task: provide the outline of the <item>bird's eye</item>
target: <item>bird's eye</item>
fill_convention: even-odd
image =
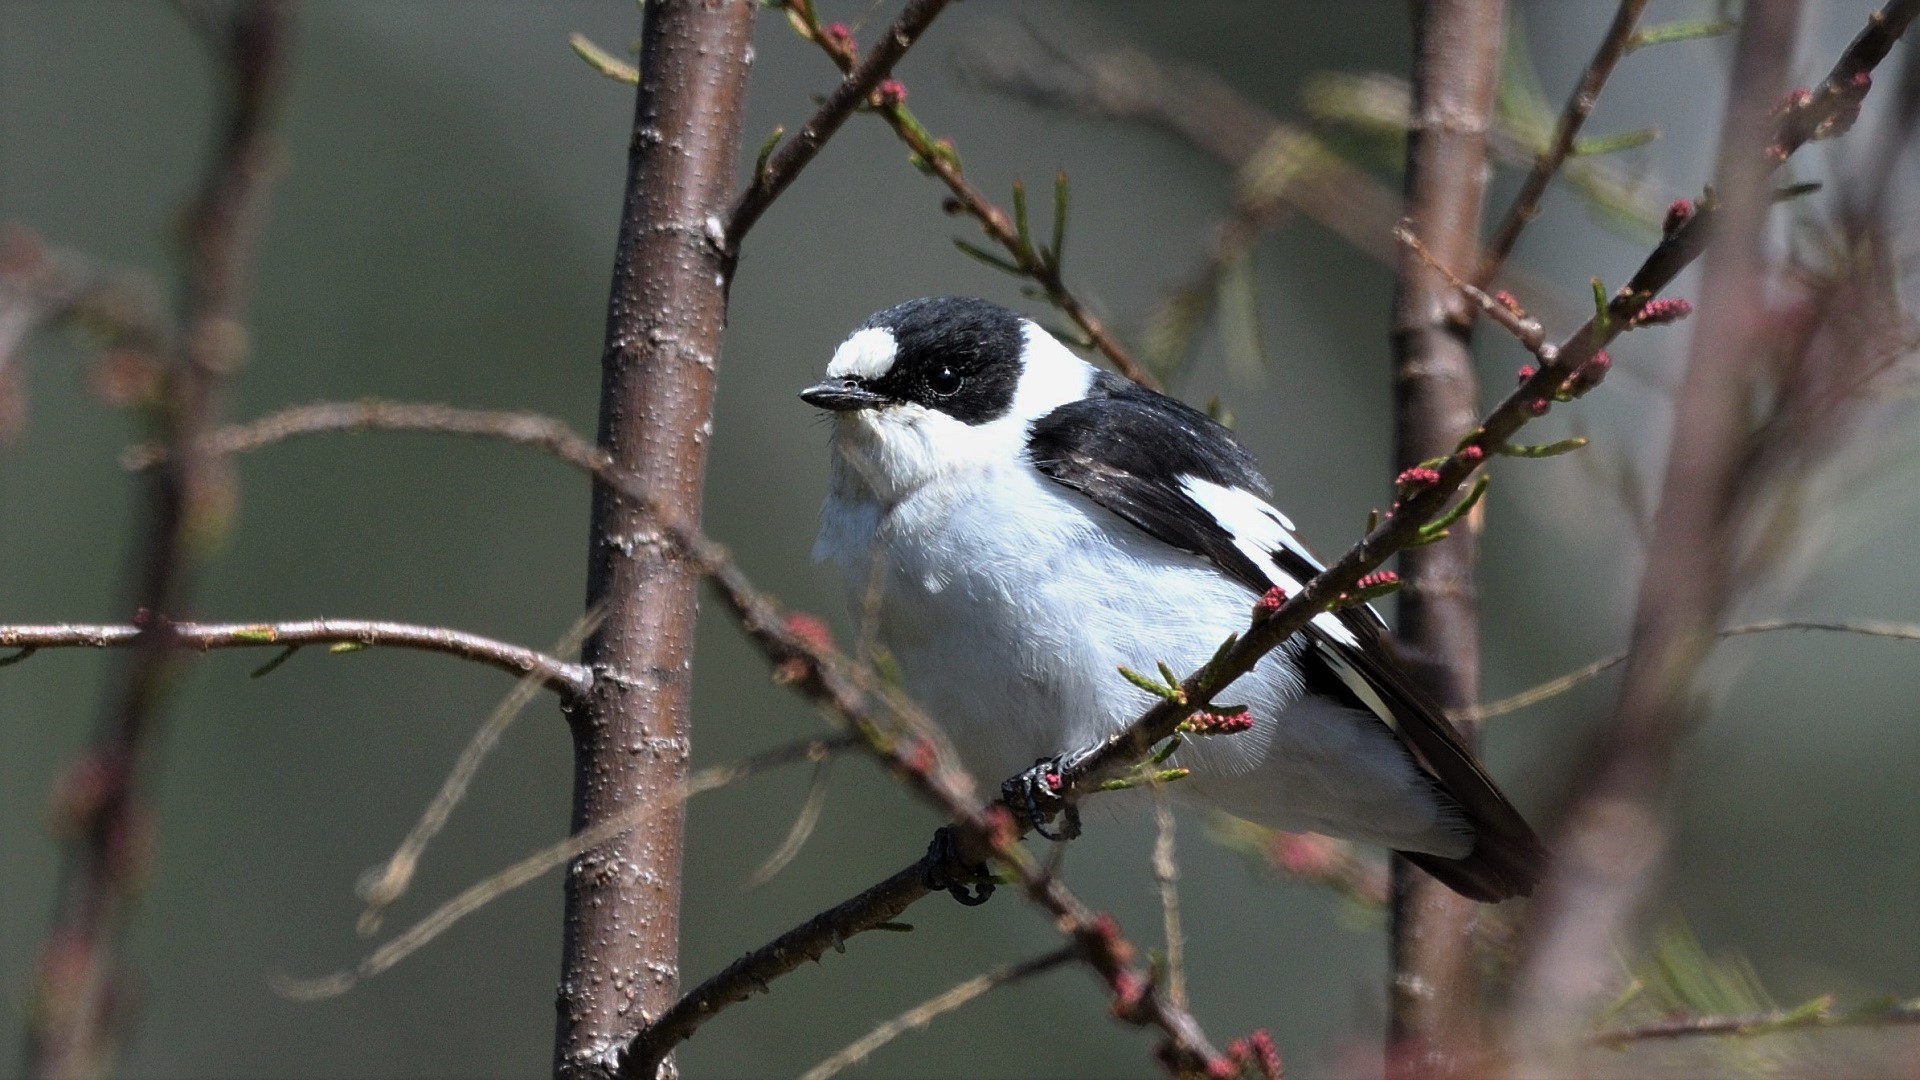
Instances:
[[[935,394],[942,397],[950,396],[958,391],[964,383],[964,377],[950,366],[943,365],[932,373],[928,379],[928,387]]]

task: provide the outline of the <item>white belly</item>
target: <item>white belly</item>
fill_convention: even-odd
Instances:
[[[1120,665],[1151,674],[1162,660],[1183,676],[1207,660],[1227,636],[1245,628],[1255,596],[1198,557],[1174,549],[1021,464],[969,477],[966,483],[927,485],[889,509],[862,498],[829,497],[816,556],[841,568],[853,617],[893,656],[908,691],[943,728],[985,791],[1040,759],[1083,746],[1123,727],[1154,700],[1117,673]],[[1375,717],[1303,693],[1289,644],[1224,693],[1221,700],[1249,706],[1256,726],[1245,733],[1189,741],[1172,762],[1194,772],[1169,790],[1257,821],[1455,856],[1467,849],[1396,737]]]

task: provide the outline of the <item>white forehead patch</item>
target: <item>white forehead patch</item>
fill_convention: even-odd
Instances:
[[[826,371],[829,378],[853,377],[872,380],[882,378],[889,372],[897,357],[897,342],[891,331],[883,327],[870,327],[856,331],[838,347]]]

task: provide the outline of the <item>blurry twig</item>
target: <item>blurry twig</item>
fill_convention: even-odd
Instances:
[[[940,1016],[957,1009],[995,989],[1045,972],[1075,959],[1075,947],[1070,945],[1020,963],[1003,966],[963,982],[886,1022],[808,1070],[800,1080],[826,1080],[863,1061],[875,1051],[906,1032],[926,1025]]]
[[[799,741],[756,754],[735,763],[707,768],[690,776],[682,788],[658,799],[644,800],[626,810],[527,857],[500,872],[473,885],[388,942],[376,949],[351,968],[310,979],[276,975],[271,980],[276,991],[295,1000],[316,1000],[336,996],[389,969],[437,937],[442,932],[495,899],[639,826],[648,816],[678,802],[773,768],[800,761],[814,761],[854,745],[852,736]]]
[[[428,807],[389,859],[364,877],[360,890],[365,907],[356,927],[363,937],[377,933],[383,912],[405,893],[426,847],[445,826],[483,762],[540,687],[539,680],[530,674],[508,693],[472,737]],[[594,632],[601,622],[599,611],[590,611],[582,615],[550,651],[561,658],[575,653],[585,638]]]
[[[1866,1028],[1920,1025],[1920,999],[1877,1002],[1851,1009],[1835,1009],[1830,995],[1795,1007],[1734,1016],[1679,1016],[1641,1024],[1605,1029],[1588,1035],[1586,1041],[1594,1045],[1618,1048],[1637,1041],[1707,1036],[1744,1038],[1821,1028],[1850,1027]]]
[[[1527,225],[1538,214],[1542,197],[1551,181],[1573,151],[1580,130],[1591,113],[1599,95],[1615,65],[1627,51],[1634,29],[1649,0],[1621,0],[1606,34],[1562,112],[1547,148],[1537,156],[1516,197],[1489,240],[1474,281],[1483,286],[1492,281]]]
[[[1716,635],[1720,639],[1787,630],[1820,631],[1904,640],[1920,641],[1920,624],[1906,624],[1871,621],[1818,621],[1776,619],[1748,623],[1720,630]],[[1558,696],[1624,662],[1630,656],[1626,651],[1597,660],[1567,673],[1473,710],[1472,716],[1482,720],[1518,711]]]
[[[831,772],[831,758],[819,762],[810,783],[807,795],[789,833],[775,851],[755,870],[746,883],[748,889],[758,888],[780,873],[800,851],[815,829],[825,804]]]
[[[1275,872],[1305,883],[1325,886],[1362,908],[1381,908],[1388,900],[1388,884],[1386,865],[1360,856],[1351,842],[1309,832],[1296,832],[1274,829],[1222,813],[1210,815],[1209,831],[1216,842],[1250,859],[1264,871]]]
[[[162,357],[166,372],[148,415],[156,435],[176,448],[175,461],[145,484],[144,504],[129,552],[127,608],[149,613],[125,661],[110,680],[97,728],[79,768],[107,779],[87,805],[63,856],[53,916],[35,981],[24,1056],[26,1074],[37,1077],[76,1077],[108,1071],[128,1012],[113,1005],[126,999],[117,957],[142,871],[137,842],[150,823],[143,801],[144,772],[159,740],[177,643],[168,628],[189,613],[199,559],[223,530],[229,504],[219,463],[196,450],[197,437],[217,420],[222,386],[246,355],[243,294],[254,232],[276,163],[271,127],[285,71],[290,20],[284,3],[258,0],[227,6],[207,32],[217,85],[213,145],[196,191],[183,215],[178,338]]]
[[[1152,867],[1162,910],[1167,996],[1177,1006],[1185,1008],[1187,1004],[1184,946],[1179,894],[1179,867],[1176,859],[1175,842],[1177,825],[1162,784],[1155,784],[1152,789],[1155,802],[1156,836],[1152,857]]]

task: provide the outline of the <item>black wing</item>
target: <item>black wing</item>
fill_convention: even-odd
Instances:
[[[1206,557],[1256,595],[1276,585],[1291,595],[1323,567],[1293,535],[1291,524],[1265,501],[1271,491],[1253,458],[1226,430],[1192,407],[1102,372],[1084,399],[1063,406],[1033,423],[1028,454],[1035,468],[1175,548]],[[1303,632],[1314,648],[1301,653],[1310,689],[1379,715],[1475,827],[1475,846],[1466,858],[1454,860],[1407,852],[1408,858],[1463,895],[1489,902],[1529,893],[1543,866],[1544,850],[1534,833],[1490,778],[1436,704],[1414,682],[1394,655],[1386,626],[1369,607],[1358,606],[1315,619]]]

